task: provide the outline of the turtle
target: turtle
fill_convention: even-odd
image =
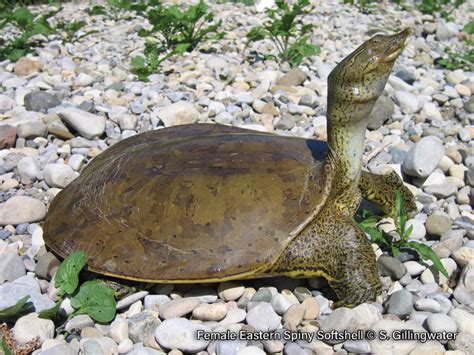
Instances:
[[[378,34],[365,42],[338,64],[328,77],[328,142],[277,135],[217,124],[195,124],[176,126],[141,133],[123,140],[108,148],[89,163],[78,177],[56,195],[50,205],[44,224],[44,237],[47,247],[56,255],[63,257],[81,249],[88,254],[87,267],[92,272],[129,280],[158,283],[203,283],[274,276],[305,277],[324,276],[339,299],[338,304],[352,307],[363,302],[374,300],[381,290],[373,249],[367,237],[358,227],[353,218],[363,195],[386,211],[393,207],[395,191],[401,191],[410,209],[414,208],[413,197],[396,173],[380,176],[362,170],[362,155],[368,118],[374,104],[383,91],[392,67],[412,30],[407,29],[392,35]]]

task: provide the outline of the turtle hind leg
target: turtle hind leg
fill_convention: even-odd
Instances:
[[[386,175],[378,175],[366,171],[362,171],[359,183],[359,188],[363,197],[367,200],[373,203],[382,209],[387,215],[392,215],[395,204],[396,192],[399,191],[401,193],[407,212],[417,211],[415,200],[413,195],[400,178],[397,173],[393,171]]]
[[[339,302],[335,303],[336,307],[342,306],[353,307],[364,302],[371,301],[375,301],[377,296],[381,291],[381,286],[377,268],[375,254],[370,243],[364,234],[353,221],[348,221],[342,225],[341,237],[338,241],[339,255],[339,267],[334,278],[329,280],[329,284],[339,298]]]

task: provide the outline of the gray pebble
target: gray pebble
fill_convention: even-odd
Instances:
[[[252,296],[251,301],[254,302],[271,302],[272,298],[272,292],[267,288],[262,287]]]
[[[407,268],[400,261],[395,258],[385,255],[381,255],[377,261],[377,265],[379,272],[382,276],[390,276],[393,280],[398,280],[404,276],[407,272]]]
[[[160,321],[157,317],[154,312],[148,311],[147,310],[133,316],[128,320],[129,332],[129,338],[135,343],[142,343],[146,341],[148,337],[153,335],[156,328],[160,323]]]
[[[409,150],[403,163],[403,171],[410,176],[421,177],[428,177],[436,167],[445,153],[442,143],[438,138],[430,136],[423,138],[419,141]]]
[[[206,349],[209,343],[209,340],[198,339],[196,335],[198,330],[209,332],[212,329],[198,322],[194,322],[184,318],[174,318],[172,319],[168,319],[164,321],[156,328],[155,337],[158,343],[163,347],[169,349],[178,349],[184,352],[190,352],[194,353]]]
[[[116,303],[116,309],[119,310],[125,309],[134,303],[142,299],[150,293],[147,291],[139,291],[124,298],[120,300]]]
[[[413,297],[411,293],[407,290],[401,290],[393,293],[385,304],[385,307],[388,313],[396,315],[402,319],[406,318],[413,310]]]
[[[47,113],[49,109],[60,105],[61,101],[55,96],[49,93],[40,91],[36,91],[27,94],[24,98],[24,104],[27,111],[34,111],[38,112]]]
[[[272,307],[269,303],[265,302],[261,302],[250,310],[247,314],[246,319],[247,323],[258,331],[273,331],[277,329],[280,325],[281,317],[277,315]]]
[[[2,257],[0,259],[0,284],[8,281],[10,282],[26,274],[26,270],[24,265],[20,256],[15,252],[7,251],[9,252],[2,253]]]

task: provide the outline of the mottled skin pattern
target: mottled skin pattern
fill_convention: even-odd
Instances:
[[[352,219],[360,201],[359,182],[363,193],[387,210],[393,205],[394,191],[402,187],[407,201],[413,199],[398,179],[378,177],[360,170],[367,117],[375,101],[381,93],[394,61],[398,57],[409,30],[393,36],[377,36],[366,42],[338,65],[329,76],[328,115],[328,143],[278,136],[231,127],[204,124],[183,126],[145,133],[124,140],[111,147],[92,161],[77,179],[60,192],[52,202],[44,226],[46,245],[62,258],[75,250],[87,251],[89,270],[122,278],[152,282],[187,283],[230,280],[275,275],[302,277],[321,275],[326,277],[344,305],[354,305],[374,298],[380,287],[375,265],[375,257],[369,243]]]
[[[364,140],[368,116],[375,102],[382,93],[394,62],[400,53],[406,38],[410,33],[408,29],[398,34],[390,36],[377,35],[362,45],[342,61],[330,74],[328,80],[328,142],[330,153],[326,162],[331,168],[333,176],[331,191],[325,204],[315,219],[302,230],[298,238],[288,245],[285,251],[272,267],[271,272],[289,274],[293,276],[312,274],[325,276],[340,299],[339,305],[354,306],[363,302],[375,299],[381,288],[375,261],[375,255],[368,240],[352,219],[360,202],[359,184]],[[372,194],[374,198],[384,200],[383,194]],[[366,190],[372,192],[370,187]]]

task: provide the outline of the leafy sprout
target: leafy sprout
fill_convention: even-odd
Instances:
[[[247,34],[248,43],[262,40],[267,38],[271,39],[279,54],[280,61],[286,61],[293,67],[301,64],[304,58],[320,53],[320,48],[310,43],[309,42],[313,25],[303,23],[303,17],[312,9],[309,5],[309,0],[299,0],[292,6],[282,0],[276,0],[276,9],[270,9],[267,11],[268,19],[261,25],[253,27]],[[274,56],[266,56],[272,58],[277,58]]]
[[[422,243],[411,240],[409,238],[413,230],[413,226],[406,228],[408,217],[401,193],[397,191],[396,196],[395,206],[392,214],[394,217],[396,227],[395,231],[399,238],[397,239],[377,226],[381,218],[364,209],[361,214],[361,221],[358,223],[360,228],[370,237],[371,241],[379,245],[382,250],[389,252],[394,256],[397,256],[401,248],[409,248],[415,250],[423,260],[429,260],[433,262],[434,267],[446,277],[449,278],[448,274],[437,254],[428,246]]]

